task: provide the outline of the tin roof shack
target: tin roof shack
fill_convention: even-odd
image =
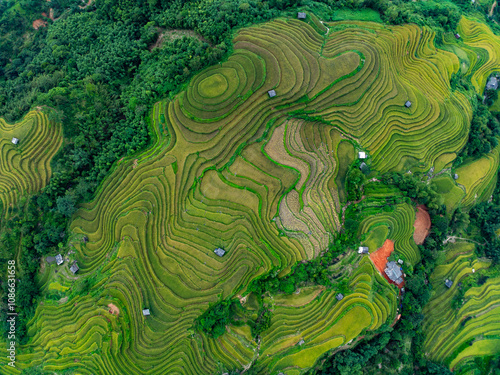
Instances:
[[[17,145],[19,143],[19,139],[14,137],[13,137],[11,142],[15,145]]]
[[[304,12],[298,12],[297,18],[300,19],[305,20],[306,18],[306,13]]]
[[[409,100],[405,102],[405,107],[410,108],[412,104],[411,101],[409,101]]]
[[[273,90],[269,90],[268,93],[269,97],[271,98],[276,96],[277,95],[274,89]]]
[[[388,262],[384,271],[387,276],[389,279],[397,284],[399,284],[403,282],[402,273],[401,268],[393,261],[389,262]]]
[[[59,254],[57,256],[56,254],[55,261],[56,259],[56,264],[59,265],[63,264],[63,260],[64,261],[62,256],[63,255]]]
[[[142,312],[144,316],[150,316],[150,310],[148,309],[143,309]]]
[[[214,250],[214,253],[220,257],[221,257],[225,254],[225,250],[221,249],[222,248],[218,248]]]
[[[76,273],[79,269],[79,268],[76,262],[70,267],[70,271],[74,274],[76,274]]]
[[[343,299],[344,297],[345,296],[341,293],[339,293],[336,295],[336,299],[339,301]]]
[[[358,158],[361,159],[365,159],[366,157],[366,153],[364,151],[360,151],[359,153],[358,151]]]
[[[358,246],[358,254],[369,254],[369,248],[364,246],[360,246],[359,248]]]
[[[486,90],[497,90],[498,88],[498,81],[497,77],[493,76],[491,76],[488,81],[486,85]]]
[[[450,280],[448,279],[445,280],[445,285],[447,288],[451,288],[451,287],[453,284],[454,283]]]

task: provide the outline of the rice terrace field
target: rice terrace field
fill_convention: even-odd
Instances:
[[[34,367],[42,374],[233,374],[240,373],[300,375],[318,368],[333,354],[353,350],[365,340],[377,339],[406,324],[404,318],[417,281],[429,286],[429,300],[422,309],[422,348],[425,358],[460,374],[480,374],[477,357],[489,363],[500,356],[500,286],[495,261],[477,251],[485,228],[473,207],[495,201],[500,145],[478,157],[460,155],[468,140],[477,95],[482,95],[490,74],[499,71],[500,39],[485,24],[463,16],[458,28],[461,40],[449,33],[438,36],[429,28],[410,24],[392,26],[381,22],[376,11],[363,13],[360,20],[348,11],[342,21],[323,22],[310,11],[305,20],[284,16],[235,31],[232,50],[226,59],[195,74],[177,94],[157,102],[146,116],[152,140],[146,149],[115,162],[92,199],[79,205],[69,221],[69,235],[51,255],[63,254],[63,266],[43,259],[35,281],[41,286],[40,301],[26,327],[27,342],[18,346],[16,367],[8,366],[5,356],[0,357],[1,374],[25,374]],[[0,118],[0,213],[6,220],[21,197],[41,191],[51,178],[51,159],[64,146],[62,127],[43,110],[30,112],[19,122],[10,124]],[[375,374],[400,373],[381,359],[380,364],[367,360]],[[458,73],[472,84],[469,90],[452,87],[451,82]],[[390,261],[401,271],[403,282],[397,284],[387,271]],[[80,271],[72,273],[68,267],[76,260]],[[323,269],[309,272],[311,263]],[[225,250],[222,257],[213,252],[217,249]],[[468,220],[458,218],[465,211]]]

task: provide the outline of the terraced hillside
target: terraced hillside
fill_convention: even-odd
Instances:
[[[471,81],[478,93],[482,95],[488,78],[491,73],[499,71],[500,61],[500,37],[494,34],[486,24],[464,17],[459,22],[458,30],[464,43],[458,45],[465,53],[462,58],[468,67],[466,74],[471,76]]]
[[[365,258],[350,265],[350,292],[339,304],[330,290],[299,308],[275,304],[271,327],[262,333],[260,343],[253,342],[247,331],[234,327],[216,340],[195,331],[194,320],[218,299],[243,294],[250,281],[273,270],[285,274],[295,262],[313,258],[323,251],[340,227],[341,205],[347,160],[351,160],[355,149],[367,149],[372,167],[381,171],[431,167],[442,155],[453,155],[465,144],[471,109],[464,95],[449,90],[450,75],[459,68],[456,56],[433,48],[433,33],[411,26],[390,28],[370,23],[333,23],[325,37],[303,22],[282,19],[242,30],[234,37],[234,52],[228,60],[195,76],[185,91],[169,101],[158,103],[150,115],[156,144],[136,158],[121,161],[100,188],[95,200],[79,208],[71,225],[72,241],[81,270],[74,278],[64,266],[57,276],[62,300],[48,300],[39,307],[29,329],[31,340],[18,357],[20,364],[41,365],[45,371],[61,372],[70,369],[83,374],[209,374],[250,365],[258,356],[258,366],[299,374],[311,366],[320,354],[345,344],[365,330],[372,330],[395,317],[396,293]],[[404,224],[393,231],[410,261],[419,259],[411,238],[414,213],[409,206],[401,206],[394,212]],[[54,283],[46,274],[43,279],[46,293]],[[222,258],[214,254],[215,247],[227,250]],[[306,343],[300,348],[294,345],[300,335]],[[151,316],[142,316],[143,307],[150,310]],[[270,98],[267,91],[274,89],[277,95]],[[413,103],[409,109],[403,105],[408,99]],[[118,315],[108,305],[118,307]]]
[[[404,260],[414,265],[420,260],[420,254],[418,248],[413,239],[415,216],[415,209],[407,203],[403,203],[396,205],[393,212],[380,212],[381,206],[381,202],[373,202],[371,207],[366,207],[369,213],[371,209],[374,214],[368,216],[360,225],[360,234],[364,245],[369,247],[371,253],[381,247],[386,239],[391,239],[394,243],[394,249],[398,254],[402,255]]]
[[[499,158],[500,146],[497,146],[494,150],[482,157],[470,163],[461,166],[455,171],[458,175],[457,183],[463,186],[466,194],[462,202],[462,205],[469,208],[474,204],[480,203],[489,199],[495,187],[497,180],[497,173],[499,165]]]
[[[1,205],[0,209],[1,215],[5,217],[8,213],[8,208],[13,206],[21,196],[41,190],[47,183],[51,175],[50,162],[62,143],[62,129],[60,125],[50,121],[45,113],[37,111],[31,111],[19,122],[12,124],[7,123],[4,119],[0,118],[0,198]],[[13,138],[17,138],[20,142],[16,144],[11,143]]]
[[[489,263],[475,257],[474,252],[474,244],[461,242],[447,245],[447,256],[445,264],[438,266],[430,278],[435,293],[424,310],[424,329],[427,333],[424,345],[430,359],[444,363],[459,374],[476,373],[472,370],[478,367],[475,360],[479,357],[498,356],[500,352],[499,316],[500,312],[500,292],[498,288],[499,277],[488,278],[488,271]],[[453,280],[453,285],[449,289],[443,284],[446,279]]]

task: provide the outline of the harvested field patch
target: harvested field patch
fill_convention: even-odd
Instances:
[[[423,244],[424,240],[428,236],[431,225],[431,221],[429,213],[427,212],[427,208],[423,205],[417,206],[416,218],[414,224],[415,232],[414,230],[413,238],[416,244],[419,245]]]

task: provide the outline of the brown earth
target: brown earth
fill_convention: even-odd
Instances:
[[[431,221],[429,213],[424,205],[417,206],[416,218],[414,224],[415,231],[414,232],[413,237],[416,244],[419,245],[423,244],[424,240],[428,236],[431,225]]]
[[[38,19],[34,21],[32,25],[35,30],[37,30],[41,27],[45,27],[47,24],[47,22],[42,20],[43,19]]]
[[[108,305],[109,309],[110,307],[109,313],[113,314],[114,315],[119,315],[120,311],[118,307],[115,305],[111,303],[109,304]]]
[[[379,272],[385,275],[384,271],[387,263],[387,259],[394,250],[394,243],[391,239],[386,239],[383,245],[376,251],[370,254],[370,258]]]

